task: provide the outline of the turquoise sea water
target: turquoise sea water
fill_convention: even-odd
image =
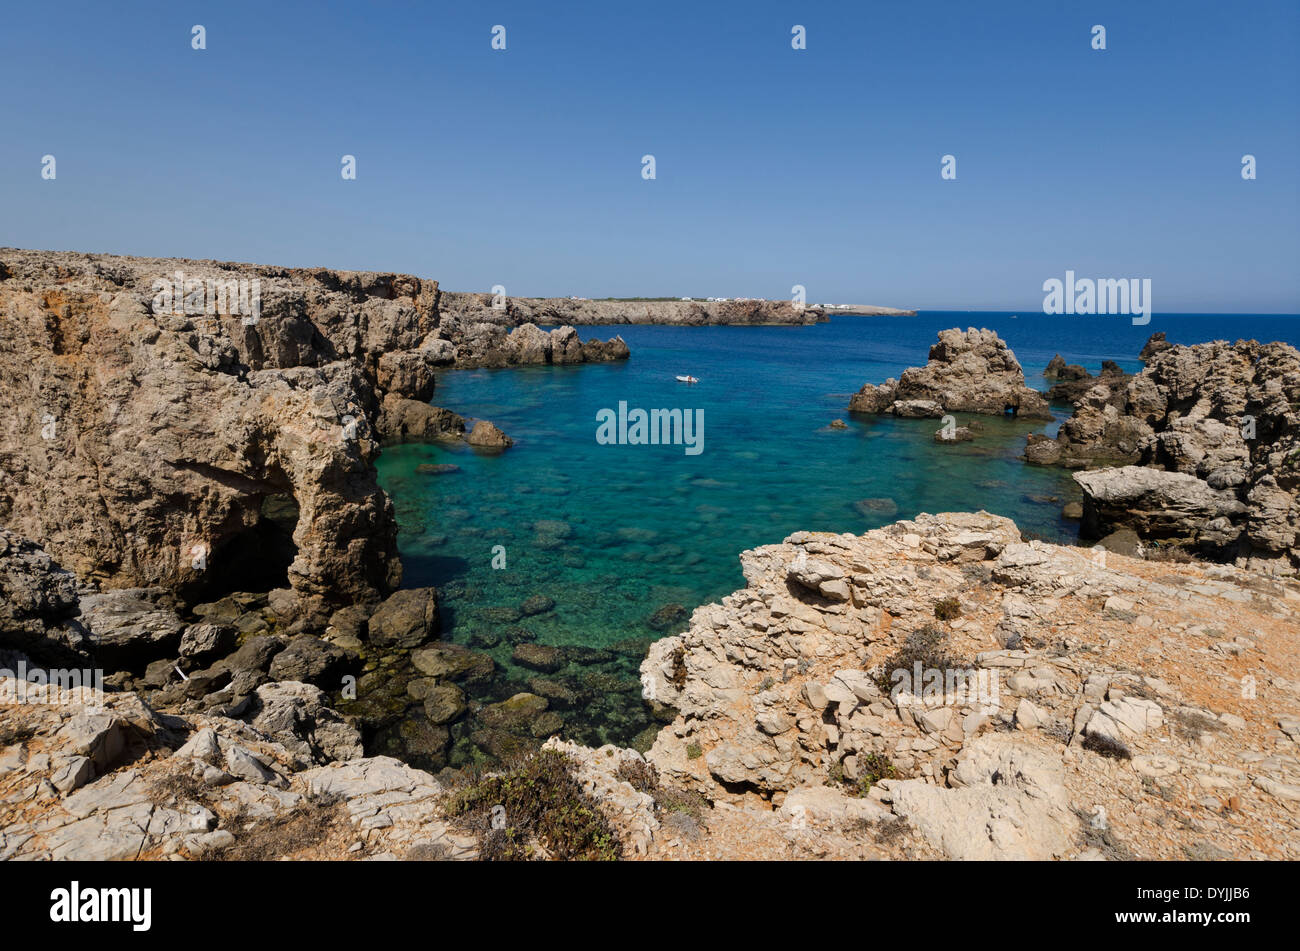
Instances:
[[[1026,466],[1020,459],[1027,432],[1052,432],[1071,409],[1057,406],[1057,424],[978,417],[984,428],[974,442],[945,446],[933,442],[938,421],[849,417],[846,406],[854,390],[923,363],[939,329],[989,326],[1006,339],[1025,368],[1028,385],[1046,389],[1041,370],[1056,352],[1097,372],[1102,359],[1113,359],[1129,371],[1142,367],[1136,356],[1151,332],[1163,329],[1173,343],[1245,337],[1300,343],[1300,319],[1279,317],[1156,315],[1147,327],[1135,327],[1126,319],[925,312],[913,318],[840,317],[810,327],[584,328],[582,337],[624,335],[633,357],[623,364],[448,372],[441,375],[434,404],[493,421],[516,440],[513,448],[495,456],[463,447],[411,445],[386,449],[379,462],[381,481],[397,506],[405,586],[434,585],[443,590],[444,637],[488,649],[510,676],[532,676],[510,666],[510,644],[489,645],[511,624],[526,626],[541,644],[599,647],[657,637],[683,628],[684,613],[743,585],[737,555],[744,549],[779,541],[796,530],[860,532],[923,512],[983,509],[1011,517],[1026,531],[1067,542],[1076,539],[1077,525],[1060,517],[1062,505],[1081,496],[1067,471]],[[690,456],[681,445],[601,445],[596,440],[597,412],[628,408],[703,410],[703,451]],[[513,614],[525,599],[539,595],[555,600],[554,610],[517,621]],[[452,463],[461,471],[433,476],[415,471],[423,463]],[[622,741],[641,723],[623,722],[600,735]],[[694,385],[674,381],[679,373],[700,378]],[[634,651],[624,673],[635,682]],[[837,417],[848,424],[846,431],[827,428]]]

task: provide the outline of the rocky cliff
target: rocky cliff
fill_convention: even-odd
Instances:
[[[339,604],[375,599],[398,584],[393,507],[376,483],[373,462],[381,441],[462,437],[465,421],[428,406],[438,366],[563,362],[627,357],[622,341],[580,343],[570,327],[547,333],[529,327],[464,339],[456,320],[442,320],[438,283],[413,276],[2,249],[0,258],[0,522],[34,540],[77,576],[112,586],[155,586],[201,594],[239,588],[242,579],[261,574],[262,588],[286,584],[309,601]],[[480,438],[499,448],[503,440],[480,428]]]

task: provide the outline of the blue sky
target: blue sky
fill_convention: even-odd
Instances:
[[[438,279],[446,290],[484,290],[501,283],[510,295],[716,295],[784,298],[800,283],[812,301],[878,303],[929,309],[1040,309],[1043,281],[1073,268],[1080,276],[1151,278],[1156,311],[1298,312],[1300,299],[1300,4],[1286,0],[1237,5],[1198,2],[610,3],[112,3],[9,4],[0,33],[0,245],[409,272]],[[1241,180],[1241,155],[1257,156],[1258,180]],[[957,157],[957,181],[940,179],[941,155]],[[1092,25],[1107,26],[1107,51],[1090,49]],[[206,26],[207,50],[190,49],[191,25]],[[357,180],[340,178],[342,155],[357,156]],[[792,25],[807,27],[807,50],[791,50]],[[57,180],[41,180],[42,155],[57,157]],[[641,179],[641,155],[655,155],[657,179]],[[505,52],[490,49],[494,24],[507,27]]]

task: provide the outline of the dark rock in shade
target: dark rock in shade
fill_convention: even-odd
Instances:
[[[472,684],[489,680],[495,669],[495,661],[488,655],[472,651],[460,645],[446,642],[439,642],[411,652],[411,661],[416,669],[427,676]]]
[[[492,449],[504,449],[512,447],[514,441],[489,421],[480,419],[476,421],[470,433],[464,438],[469,445],[479,448]]]
[[[182,634],[179,646],[179,652],[182,658],[194,663],[203,663],[219,656],[225,655],[235,647],[236,639],[236,631],[232,626],[208,623],[199,623],[188,626]]]
[[[370,642],[376,646],[408,648],[417,647],[437,634],[439,627],[437,592],[432,586],[399,590],[388,597],[370,616],[367,627]]]
[[[176,671],[177,661],[168,659],[162,659],[150,663],[146,668],[143,681],[146,685],[154,687],[161,687],[174,679],[180,679]]]
[[[1113,391],[1120,391],[1132,376],[1123,371],[1112,361],[1103,361],[1101,376],[1093,377],[1083,366],[1069,365],[1062,369],[1055,384],[1049,390],[1047,399],[1057,402],[1076,402],[1086,396],[1093,387],[1100,383],[1104,383]]]
[[[1121,529],[1111,533],[1100,540],[1096,545],[1110,552],[1129,557],[1141,557],[1141,540],[1136,532],[1129,529]]]
[[[520,614],[524,617],[536,616],[554,610],[556,603],[552,598],[542,595],[534,595],[525,600],[519,607]]]
[[[217,664],[232,671],[249,670],[267,671],[274,656],[284,649],[288,643],[282,638],[269,635],[259,635],[250,638],[233,654]]]
[[[330,639],[345,638],[359,640],[364,640],[368,633],[368,619],[372,611],[372,606],[362,605],[351,605],[340,609],[331,616],[326,627],[326,634]]]
[[[413,715],[402,721],[398,728],[405,758],[426,768],[438,769],[445,765],[446,752],[451,740],[450,732],[446,726],[432,724],[425,716]]]
[[[451,474],[461,472],[461,468],[454,464],[444,463],[442,464],[418,464],[415,471],[419,474],[432,475]]]
[[[84,666],[91,644],[90,637],[78,616],[77,578],[57,563],[38,544],[0,528],[0,646],[20,650],[34,660],[51,662],[51,666]]]
[[[646,621],[647,625],[652,629],[658,631],[665,631],[685,623],[689,618],[690,614],[682,604],[676,603],[670,603],[662,606],[654,611]]]
[[[434,724],[445,724],[454,721],[464,713],[467,708],[465,692],[452,684],[441,684],[432,687],[425,692],[422,699],[426,717]]]
[[[511,657],[514,663],[528,668],[548,673],[554,672],[566,665],[559,649],[553,646],[530,643],[515,645]]]
[[[416,443],[427,443],[445,440],[457,440],[463,437],[465,432],[465,419],[454,412],[412,399],[406,399],[389,395],[383,400],[376,423],[376,429],[385,444]]]
[[[1066,367],[1066,363],[1063,357],[1058,353],[1049,362],[1043,373],[1044,378],[1051,379],[1057,379],[1062,370]]]
[[[82,596],[80,601],[82,625],[89,631],[95,657],[103,666],[113,668],[140,668],[163,653],[173,653],[178,650],[181,634],[187,625],[174,611],[147,599],[151,593],[148,589],[119,589]]]
[[[337,689],[344,674],[356,668],[358,659],[356,655],[310,634],[293,638],[285,649],[275,655],[270,664],[269,673],[272,679],[279,681],[295,681],[312,684],[330,689]]]
[[[245,612],[245,608],[239,604],[231,597],[226,597],[214,602],[198,604],[191,609],[192,613],[212,623],[226,623],[233,624],[238,617]]]

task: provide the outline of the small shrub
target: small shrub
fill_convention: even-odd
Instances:
[[[704,754],[701,745],[696,741],[691,741],[686,748],[686,754],[689,760],[699,759]]]
[[[659,777],[657,771],[653,765],[641,759],[629,759],[622,760],[615,772],[617,778],[630,784],[639,792],[650,793],[659,786]]]
[[[910,633],[902,646],[891,656],[881,663],[874,673],[877,685],[887,696],[895,687],[891,679],[892,671],[901,670],[911,671],[918,661],[924,669],[968,669],[974,666],[970,662],[949,655],[946,648],[946,632],[935,624],[927,624],[920,630]]]
[[[961,616],[960,603],[956,597],[950,597],[939,600],[934,607],[934,616],[938,619],[944,621],[951,621],[956,619]]]
[[[1144,557],[1149,561],[1183,564],[1191,563],[1195,560],[1192,554],[1183,547],[1172,544],[1162,545],[1158,542],[1153,542],[1146,549]]]
[[[685,687],[687,676],[687,671],[684,659],[685,651],[683,647],[679,645],[673,651],[671,655],[671,670],[670,681],[679,691]]]
[[[898,778],[899,774],[892,761],[882,754],[872,752],[858,756],[858,769],[859,775],[856,785],[856,794],[860,797],[865,797],[873,785],[883,779],[891,779]]]
[[[1099,733],[1087,734],[1082,744],[1084,749],[1107,758],[1127,760],[1131,758],[1131,752],[1127,746],[1120,741]]]
[[[1189,743],[1196,743],[1204,733],[1222,733],[1225,727],[1218,721],[1198,712],[1177,710],[1170,716],[1175,734]]]
[[[683,814],[698,822],[710,807],[708,801],[697,792],[674,788],[659,788],[652,793],[657,810],[664,814]]]
[[[538,857],[539,848],[552,858],[564,860],[612,860],[620,857],[621,845],[616,832],[573,776],[574,761],[558,750],[540,750],[506,772],[485,777],[456,793],[448,804],[448,812],[479,837],[481,855],[484,860],[523,860]]]

